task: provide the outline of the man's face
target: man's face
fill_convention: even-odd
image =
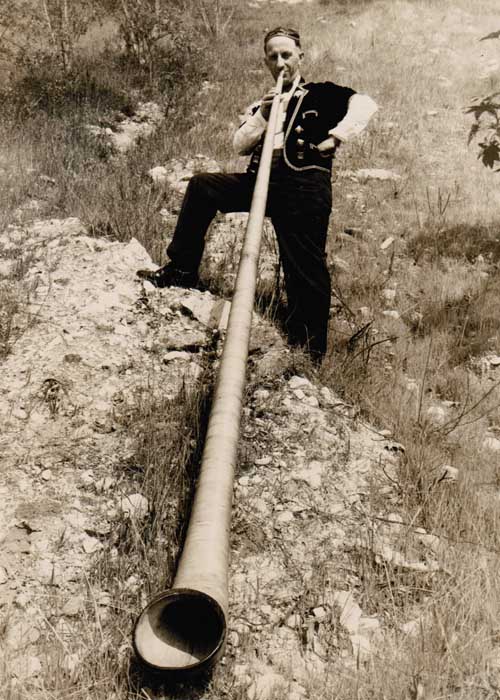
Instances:
[[[281,69],[284,69],[283,84],[286,86],[292,83],[299,71],[303,56],[302,50],[297,46],[292,38],[278,35],[270,39],[267,43],[265,49],[265,62],[273,77],[276,80]]]

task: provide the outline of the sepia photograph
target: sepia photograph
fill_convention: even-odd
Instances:
[[[500,696],[500,5],[492,0],[0,0],[0,700],[498,700]]]

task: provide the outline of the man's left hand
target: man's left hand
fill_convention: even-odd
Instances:
[[[326,156],[330,155],[334,153],[341,142],[338,138],[334,136],[330,136],[330,137],[323,141],[318,144],[317,147],[318,151],[323,155]]]

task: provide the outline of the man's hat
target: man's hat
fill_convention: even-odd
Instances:
[[[291,38],[299,48],[301,45],[300,36],[298,31],[292,28],[282,27],[281,26],[271,30],[265,35],[264,40],[264,46],[265,48],[269,40],[276,36],[283,36]]]

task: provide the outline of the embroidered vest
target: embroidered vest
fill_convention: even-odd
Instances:
[[[343,119],[347,112],[349,99],[356,92],[350,88],[337,85],[331,82],[301,84],[302,92],[292,96],[289,102],[286,114],[284,128],[284,159],[287,166],[294,170],[301,171],[312,169],[317,169],[331,172],[334,153],[321,154],[316,146],[329,137],[329,132]],[[247,171],[251,173],[257,172],[263,145],[264,135],[254,148]]]

